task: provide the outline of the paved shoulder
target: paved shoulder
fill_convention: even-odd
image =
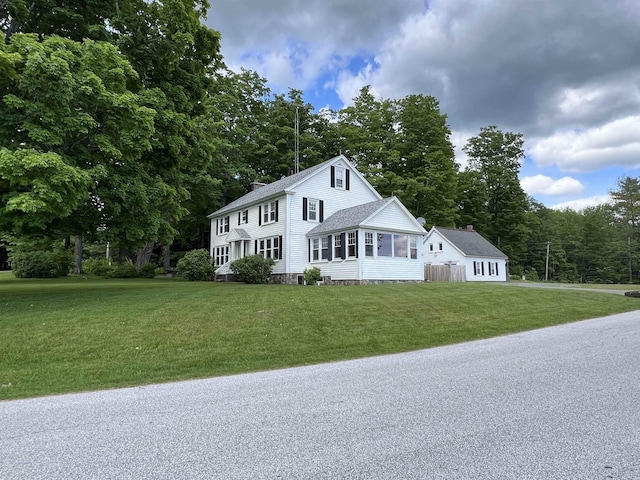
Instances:
[[[509,479],[640,478],[640,311],[481,341],[397,355],[245,375],[127,389],[4,402],[0,402],[0,478],[5,479],[364,479]]]

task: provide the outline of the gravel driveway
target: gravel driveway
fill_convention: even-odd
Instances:
[[[514,479],[640,479],[640,312],[634,312],[470,343],[415,352],[269,372],[117,390],[0,402],[0,479]]]

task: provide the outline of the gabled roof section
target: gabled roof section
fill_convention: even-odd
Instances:
[[[313,236],[325,233],[357,227],[367,220],[370,217],[389,203],[393,201],[393,197],[351,207],[340,210],[333,214],[322,223],[318,225],[308,232],[306,236]]]
[[[296,186],[299,183],[333,163],[342,160],[355,169],[343,155],[339,155],[329,160],[264,186],[250,192],[207,216],[210,218],[247,206],[260,202],[262,200],[284,193],[289,189]]]
[[[454,246],[460,250],[465,256],[478,257],[486,257],[507,259],[508,258],[505,254],[474,230],[463,230],[440,227],[433,227],[426,239],[435,231],[439,233]]]

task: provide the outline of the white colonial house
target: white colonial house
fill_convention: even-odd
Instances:
[[[209,215],[211,226],[210,253],[215,260],[217,278],[225,278],[231,274],[230,263],[247,255],[258,254],[275,260],[272,281],[282,283],[302,283],[305,269],[319,267],[325,282],[353,284],[373,283],[380,281],[424,281],[424,265],[423,250],[425,230],[396,197],[383,199],[377,192],[345,157],[340,155],[325,162],[272,183],[261,186]]]
[[[508,257],[470,226],[465,229],[453,229],[434,226],[428,233],[425,239],[425,263],[427,272],[431,269],[431,274],[427,273],[427,278],[434,277],[444,270],[445,275],[440,279],[464,281],[508,281],[507,263]],[[455,271],[459,271],[460,275],[456,278]],[[450,275],[446,271],[450,269]],[[429,278],[435,280],[438,278]]]

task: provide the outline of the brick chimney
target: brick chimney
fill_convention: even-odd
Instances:
[[[473,225],[467,225],[466,228],[467,231],[474,231]]]
[[[262,183],[257,181],[253,181],[250,185],[251,191],[254,191],[262,187],[267,185],[266,183]]]

